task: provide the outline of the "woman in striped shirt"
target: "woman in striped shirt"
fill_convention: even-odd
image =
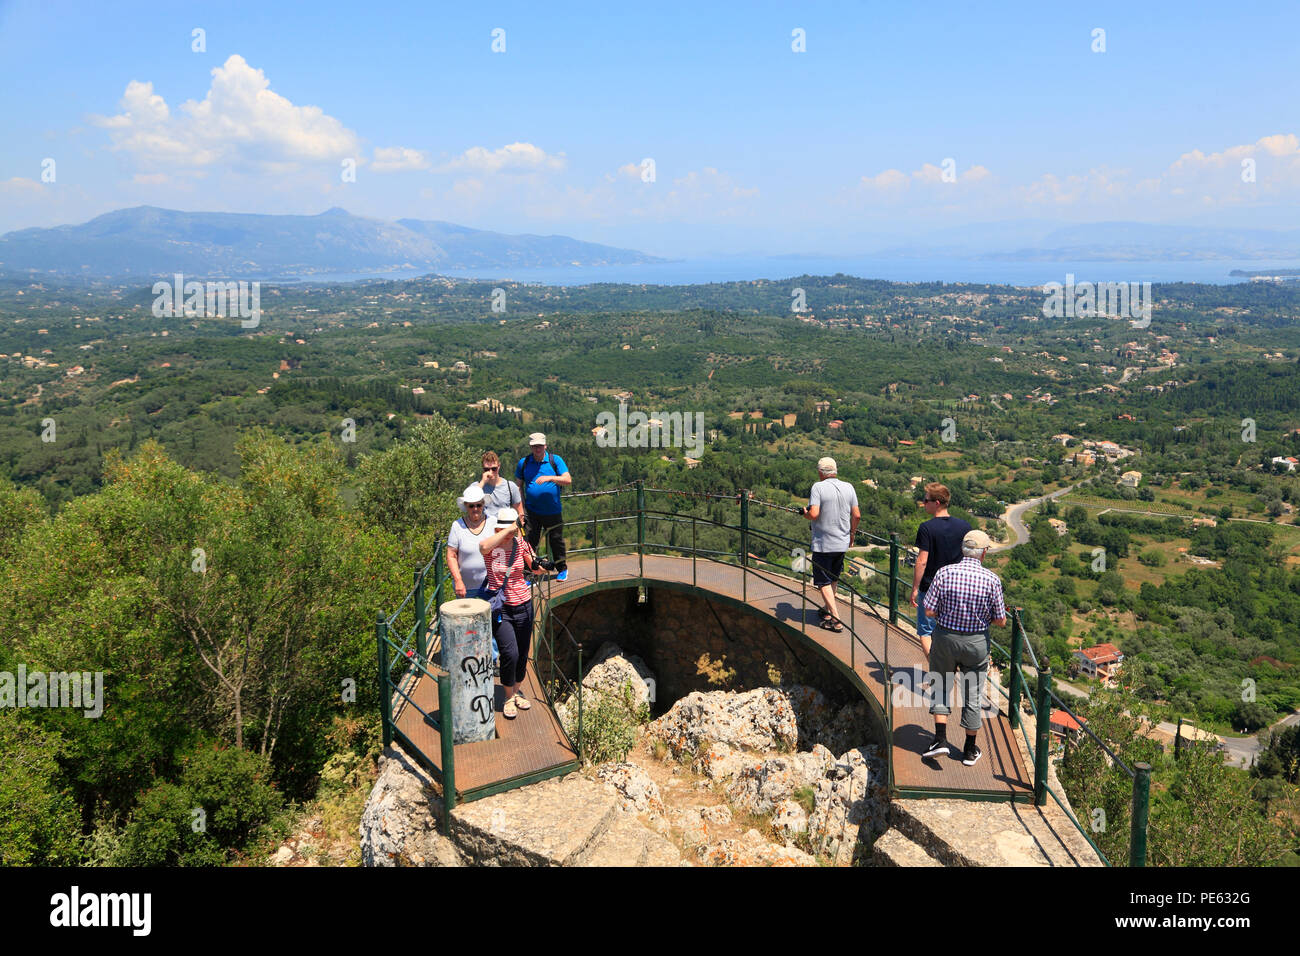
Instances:
[[[534,620],[530,583],[525,574],[535,572],[551,562],[540,562],[524,535],[521,520],[514,508],[504,508],[496,513],[496,531],[479,544],[487,569],[485,588],[490,592],[501,589],[504,601],[503,607],[492,615],[493,634],[500,651],[500,681],[504,689],[506,701],[502,713],[508,719],[515,719],[518,710],[530,709],[531,705],[520,689],[525,676]]]

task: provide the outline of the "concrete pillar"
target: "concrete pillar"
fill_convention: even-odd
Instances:
[[[441,666],[451,675],[452,691],[451,720],[454,744],[459,744],[493,739],[495,735],[494,684],[491,645],[492,636],[490,604],[478,597],[451,600],[440,606],[439,617],[441,640]]]

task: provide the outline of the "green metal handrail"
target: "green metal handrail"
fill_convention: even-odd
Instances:
[[[1028,750],[1034,757],[1034,783],[1035,805],[1044,806],[1048,793],[1064,809],[1063,800],[1048,786],[1048,763],[1051,747],[1050,723],[1053,702],[1077,723],[1085,736],[1091,738],[1102,750],[1133,782],[1133,799],[1130,826],[1129,867],[1144,867],[1146,863],[1149,810],[1149,792],[1150,766],[1141,762],[1131,768],[1052,690],[1052,670],[1040,667],[1021,618],[1021,608],[1015,606],[1010,612],[1012,635],[1010,650],[992,641],[993,648],[1005,654],[1008,660],[1010,690],[997,689],[1007,697],[1009,721],[1013,728],[1020,727]],[[1029,652],[1037,679],[1037,694],[1033,697],[1027,697],[1035,723],[1035,741],[1031,744],[1020,717],[1021,696],[1027,683],[1022,656],[1024,650]],[[1073,814],[1069,812],[1068,817],[1107,866],[1111,864]]]
[[[437,612],[447,580],[443,573],[443,540],[436,542],[433,558],[415,573],[412,587],[391,615],[377,614],[375,629],[378,661],[379,692],[383,743],[386,749],[396,738],[429,768],[442,787],[444,796],[443,833],[450,835],[451,813],[456,804],[454,741],[448,722],[441,716],[451,713],[452,688],[449,674],[440,669],[431,670],[428,665],[427,633],[436,627]],[[441,745],[441,763],[436,763],[395,725],[392,702],[394,693],[401,696],[407,706],[414,708],[439,734]],[[408,695],[405,676],[410,673],[409,668],[435,681],[438,691],[438,719],[424,710]],[[408,605],[412,605],[415,623],[399,646],[389,635],[397,620]],[[435,581],[431,595],[426,600],[425,579],[431,567],[435,569]],[[397,683],[393,683],[393,668],[400,666],[407,669]],[[409,646],[413,639],[416,646],[413,652]]]

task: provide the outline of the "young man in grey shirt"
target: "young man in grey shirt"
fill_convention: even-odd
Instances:
[[[504,508],[519,508],[521,501],[520,492],[516,484],[501,477],[499,458],[495,452],[489,451],[482,456],[481,462],[483,469],[482,477],[469,487],[480,486],[484,494],[485,518],[490,522],[494,522],[498,511]]]
[[[822,628],[836,632],[843,632],[835,596],[835,586],[843,570],[844,556],[851,545],[860,520],[860,511],[855,490],[852,485],[837,478],[837,466],[833,458],[823,457],[818,462],[819,480],[811,488],[808,508],[800,508],[800,513],[812,522],[813,583],[821,592],[826,605],[820,615]]]

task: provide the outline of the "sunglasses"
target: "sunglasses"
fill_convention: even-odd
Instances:
[[[485,471],[492,471],[494,472],[499,471],[499,466],[483,466]]]
[[[466,508],[482,508],[484,507],[483,503],[466,503]]]

